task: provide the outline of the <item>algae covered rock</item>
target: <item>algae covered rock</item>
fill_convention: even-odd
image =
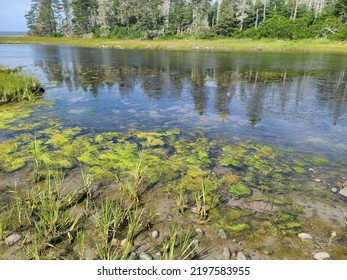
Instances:
[[[233,184],[229,187],[230,191],[236,198],[247,197],[251,195],[252,193],[251,189],[243,183],[237,182]]]

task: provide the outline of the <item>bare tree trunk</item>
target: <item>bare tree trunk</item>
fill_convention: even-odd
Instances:
[[[295,21],[297,14],[298,4],[298,0],[296,0],[295,3],[294,13],[292,19],[294,21]]]
[[[217,0],[217,17],[216,22],[219,22],[220,13],[221,13],[220,9],[221,3],[222,0]]]
[[[258,26],[259,15],[259,11],[258,7],[256,11],[256,15],[255,28],[259,27]]]

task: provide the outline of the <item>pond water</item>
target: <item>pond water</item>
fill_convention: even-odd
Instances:
[[[148,130],[177,128],[185,131],[202,130],[209,138],[223,138],[233,140],[250,139],[280,147],[292,147],[316,155],[341,158],[347,155],[347,57],[339,54],[277,53],[172,52],[160,51],[95,49],[72,47],[26,45],[0,45],[0,63],[11,67],[21,66],[24,70],[37,76],[44,84],[46,90],[45,99],[57,101],[51,112],[61,118],[65,126],[81,126],[100,131]]]
[[[196,223],[195,227],[202,227],[209,239],[202,238],[202,259],[205,245],[210,251],[207,258],[218,259],[225,245],[237,251],[242,249],[255,259],[296,259],[311,259],[320,247],[326,249],[333,259],[347,259],[346,214],[347,98],[347,56],[336,54],[210,52],[184,52],[96,49],[69,47],[28,45],[0,45],[0,64],[22,68],[24,72],[35,75],[42,83],[45,89],[44,99],[52,102],[21,103],[3,106],[0,111],[0,169],[0,194],[5,193],[10,185],[26,187],[30,181],[33,200],[37,197],[35,184],[53,176],[57,187],[70,188],[73,192],[84,183],[98,199],[103,210],[104,199],[114,194],[118,201],[127,201],[136,190],[134,201],[141,202],[146,212],[158,213],[160,222],[156,225],[161,232],[168,232],[173,217],[185,228]],[[134,240],[139,244],[148,244],[148,248],[134,246],[137,254],[157,246],[147,233]],[[297,236],[301,231],[314,235],[315,243],[306,242]],[[225,229],[230,238],[224,244],[216,233],[216,229]],[[87,233],[96,232],[90,223],[80,220]],[[96,256],[94,237],[88,236],[92,250]],[[78,207],[88,206],[89,202],[79,201]],[[76,252],[69,252],[69,258],[77,258]],[[0,242],[0,251],[6,246]],[[135,186],[133,193],[128,187]]]

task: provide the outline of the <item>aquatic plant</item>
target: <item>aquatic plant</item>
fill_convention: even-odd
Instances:
[[[251,189],[247,186],[244,184],[240,182],[235,182],[237,183],[233,183],[230,187],[230,192],[237,198],[246,197],[251,195],[252,193]]]
[[[182,260],[191,259],[196,251],[198,245],[196,245],[192,232],[188,231],[185,233],[179,234],[182,229],[179,224],[175,220],[171,224],[168,238],[163,241],[162,245],[163,259],[166,260]]]

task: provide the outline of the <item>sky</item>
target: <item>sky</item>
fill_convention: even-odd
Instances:
[[[27,31],[26,21],[25,17],[25,13],[30,9],[31,4],[31,0],[0,0],[0,31]]]

